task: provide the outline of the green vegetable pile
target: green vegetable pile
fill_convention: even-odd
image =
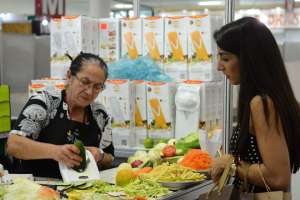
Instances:
[[[125,193],[128,197],[129,198],[133,198],[137,196],[141,196],[149,198],[157,198],[167,194],[171,192],[166,188],[161,186],[160,184],[150,180],[143,180],[138,178],[134,181],[123,187],[122,187],[111,185],[102,181],[98,180],[86,183],[88,184],[92,184],[92,187],[89,188],[85,190],[74,188],[73,190],[69,189],[68,195],[69,199],[75,200],[79,200],[83,198],[87,200],[90,199],[98,199],[98,197],[102,197],[101,200],[104,197],[108,198],[110,197],[106,195],[105,196],[99,194],[107,194],[111,192],[121,192]]]

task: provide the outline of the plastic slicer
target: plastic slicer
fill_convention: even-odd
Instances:
[[[71,168],[69,168],[65,165],[63,163],[59,163],[59,166],[60,172],[64,182],[70,182],[83,181],[90,180],[99,179],[100,176],[98,168],[95,160],[92,154],[87,150],[86,151],[86,160],[87,164],[86,168],[83,172],[79,172]]]

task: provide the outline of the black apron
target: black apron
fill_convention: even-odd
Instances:
[[[85,146],[90,146],[99,147],[101,138],[101,131],[93,117],[92,112],[90,106],[86,107],[86,112],[88,119],[89,124],[86,124],[74,121],[68,119],[67,115],[67,111],[63,109],[63,100],[61,103],[54,118],[46,128],[42,130],[38,137],[37,141],[54,144],[60,145],[67,144],[72,144],[76,138],[82,141]],[[58,162],[54,160],[46,159],[42,159],[38,160],[21,160],[21,166],[23,173],[31,173],[37,177],[46,177],[57,178],[61,179],[61,175],[59,169]]]

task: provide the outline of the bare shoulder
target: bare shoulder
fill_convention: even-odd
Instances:
[[[250,104],[250,108],[253,113],[258,112],[262,112],[263,110],[263,100],[262,96],[258,95],[257,95],[251,99]],[[274,104],[272,100],[269,96],[266,97],[267,101],[267,104],[268,108],[270,111],[274,110]]]

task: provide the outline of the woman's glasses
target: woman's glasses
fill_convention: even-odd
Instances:
[[[103,83],[99,83],[95,84],[91,82],[91,81],[86,78],[81,78],[76,75],[73,75],[79,82],[81,86],[85,88],[86,89],[92,88],[94,90],[92,91],[99,92],[105,89],[105,84]]]

